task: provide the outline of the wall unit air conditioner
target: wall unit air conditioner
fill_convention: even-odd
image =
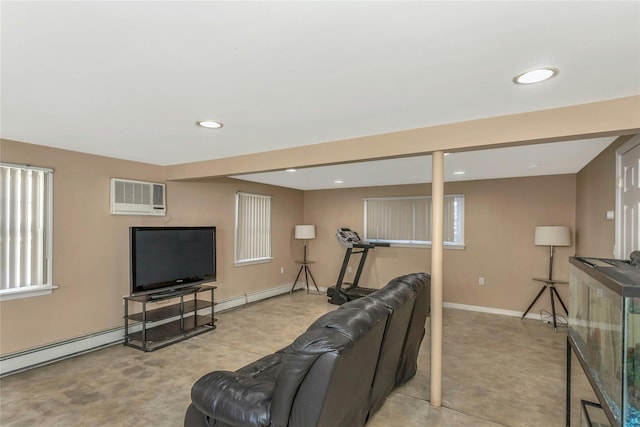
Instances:
[[[166,216],[165,189],[165,184],[114,178],[111,178],[111,187],[110,196],[111,214],[128,215],[141,215],[162,216]]]

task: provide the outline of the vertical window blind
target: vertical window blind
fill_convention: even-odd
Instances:
[[[53,170],[5,164],[0,164],[0,293],[4,291],[48,285],[52,284],[51,259],[52,180]]]
[[[235,255],[235,263],[238,264],[265,261],[271,259],[271,196],[239,192],[236,195]]]
[[[462,195],[444,196],[444,217],[443,238],[444,244],[457,245],[464,245],[464,196]]]
[[[364,203],[365,240],[374,241],[382,241],[391,243],[423,245],[431,243],[431,204],[432,198],[428,196],[365,198]],[[446,245],[464,245],[464,195],[447,195],[444,199],[444,240]]]

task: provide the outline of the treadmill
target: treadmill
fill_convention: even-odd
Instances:
[[[363,297],[379,289],[362,287],[358,286],[360,278],[367,256],[369,250],[373,249],[377,246],[386,247],[390,247],[389,243],[368,242],[361,240],[357,232],[352,231],[348,228],[339,228],[336,234],[336,238],[341,245],[346,248],[344,260],[335,286],[332,286],[327,289],[328,302],[332,304],[339,305],[343,304],[351,300]],[[355,254],[360,254],[361,256],[353,282],[343,282],[344,278],[351,256]]]

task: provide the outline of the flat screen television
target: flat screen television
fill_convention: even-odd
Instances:
[[[204,227],[130,227],[130,289],[131,295],[138,295],[165,292],[202,283],[216,280],[216,229],[213,225]]]

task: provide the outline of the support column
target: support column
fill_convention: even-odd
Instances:
[[[442,315],[443,293],[443,234],[444,222],[443,218],[444,200],[444,152],[437,151],[432,154],[432,223],[431,274],[431,372],[431,384],[430,401],[432,406],[441,408],[442,402]]]

